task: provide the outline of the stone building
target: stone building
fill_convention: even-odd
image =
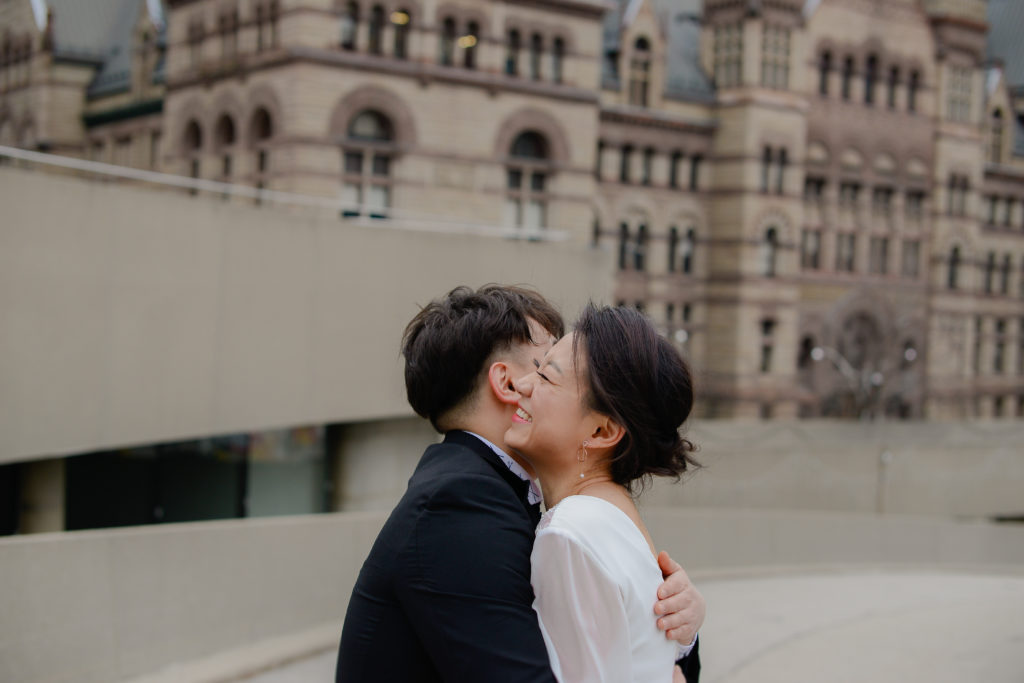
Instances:
[[[616,255],[615,300],[642,308],[690,355],[699,371],[703,414],[716,417],[873,416],[952,418],[1024,416],[1024,47],[1024,6],[1012,0],[495,0],[0,0],[0,143],[201,178],[338,199],[339,221],[423,220],[505,226],[514,237],[557,228]]]

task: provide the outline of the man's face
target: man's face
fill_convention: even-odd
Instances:
[[[510,350],[507,358],[502,360],[508,365],[511,378],[516,379],[533,372],[548,351],[555,343],[557,339],[539,323],[531,318],[529,322],[531,340],[514,345]]]

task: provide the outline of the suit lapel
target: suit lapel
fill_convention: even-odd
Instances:
[[[540,517],[539,504],[528,504],[529,482],[523,480],[510,471],[493,450],[478,438],[464,431],[454,430],[446,433],[444,443],[456,444],[468,448],[481,457],[508,483],[524,506],[534,524],[538,524]]]

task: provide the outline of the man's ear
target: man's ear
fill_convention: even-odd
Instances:
[[[589,445],[595,448],[600,449],[604,448],[613,449],[622,439],[626,433],[624,427],[611,417],[599,414],[595,414],[596,418],[591,429],[591,433],[588,439]]]
[[[521,396],[514,388],[511,370],[506,363],[498,361],[492,364],[488,370],[488,381],[492,393],[499,402],[506,404],[517,404]]]

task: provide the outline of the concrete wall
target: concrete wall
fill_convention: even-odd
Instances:
[[[588,298],[606,299],[611,269],[610,253],[568,243],[509,241],[500,238],[391,230],[380,224],[357,225],[313,212],[269,208],[5,168],[0,171],[0,321],[0,463],[141,443],[301,424],[360,421],[409,415],[404,396],[399,350],[401,331],[420,305],[460,284],[529,283],[540,289],[571,318]]]
[[[316,628],[322,647],[336,642],[351,586],[385,515],[376,513],[342,513],[329,515],[203,523],[0,538],[0,680],[27,683],[121,681],[164,670],[161,680],[194,681],[183,664],[239,648],[248,648],[248,657],[235,662],[236,674],[275,646],[281,658],[280,638]],[[719,571],[803,567],[857,567],[899,564],[958,567],[1024,569],[1024,528],[918,518],[863,516],[829,513],[651,508],[644,513],[654,540],[698,575]]]

